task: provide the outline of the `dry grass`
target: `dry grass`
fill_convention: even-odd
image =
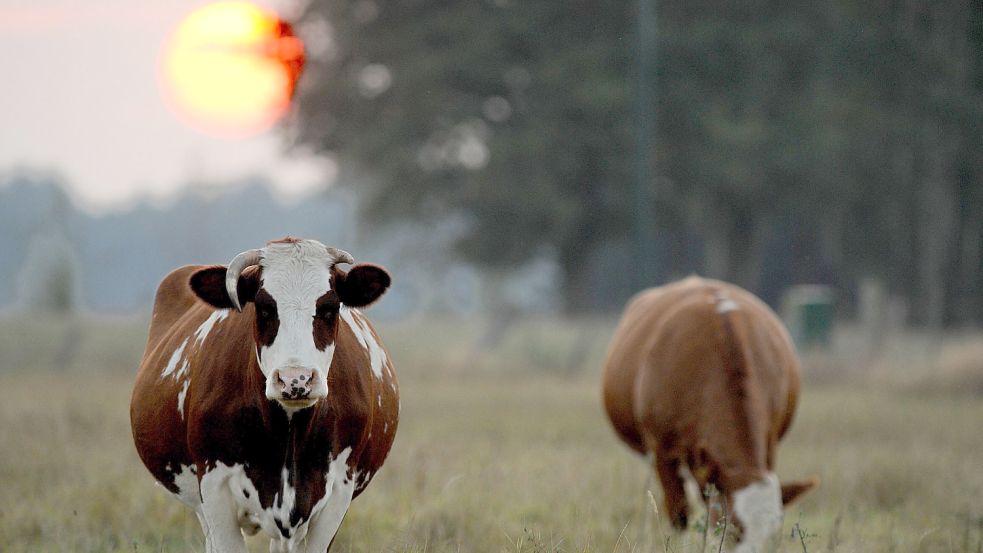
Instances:
[[[967,395],[979,397],[983,396],[983,340],[976,338],[963,338],[950,341],[943,344],[936,364],[930,373],[914,379],[911,385],[917,389],[960,395]]]
[[[682,552],[700,552],[704,540],[698,523],[686,534],[674,534],[654,514],[647,490],[660,493],[645,464],[617,442],[600,410],[597,369],[614,321],[583,322],[528,321],[495,353],[477,355],[469,350],[477,331],[461,323],[421,323],[386,325],[381,329],[396,361],[403,391],[403,415],[396,443],[387,464],[364,495],[354,503],[335,545],[336,552]],[[88,319],[78,348],[62,371],[50,369],[68,322],[0,321],[0,552],[180,552],[204,549],[195,517],[153,482],[136,457],[130,440],[127,407],[133,370],[142,348],[144,321]],[[808,378],[798,419],[779,453],[779,475],[789,479],[819,474],[823,484],[786,513],[785,529],[773,549],[782,552],[937,552],[980,553],[983,540],[983,397],[964,393],[915,393],[902,382],[864,374],[850,379],[845,371],[836,379]],[[720,539],[710,531],[706,551],[716,551]],[[252,540],[251,551],[266,551],[262,541]],[[905,367],[904,375],[918,373],[917,367]],[[972,362],[975,353],[960,354]]]

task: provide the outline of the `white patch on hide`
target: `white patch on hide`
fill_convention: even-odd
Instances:
[[[178,492],[174,494],[177,499],[186,505],[197,510],[201,505],[201,499],[198,480],[193,466],[185,465],[181,465],[181,471],[174,474],[174,484],[178,488]]]
[[[325,494],[313,507],[309,518],[290,525],[290,515],[295,505],[297,490],[290,485],[286,468],[281,472],[282,485],[269,508],[262,508],[256,486],[246,475],[244,467],[239,464],[228,466],[220,462],[202,478],[202,496],[208,507],[202,525],[206,535],[206,544],[219,552],[230,546],[234,549],[241,538],[240,529],[250,535],[261,529],[271,538],[270,552],[293,553],[324,551],[337,531],[353,497],[356,475],[349,479],[347,461],[352,451],[350,446],[332,459],[325,475]],[[207,516],[209,512],[235,514],[234,518],[226,515],[224,522],[217,516]],[[222,526],[231,524],[239,538],[235,538],[230,529]],[[286,529],[287,537],[281,532],[280,527]]]
[[[731,299],[724,296],[718,296],[717,313],[723,314],[732,311],[736,311],[740,309],[737,303]]]
[[[178,410],[180,414],[182,419],[184,419],[184,404],[186,396],[190,383],[190,379],[186,379],[181,390],[178,395],[177,399],[178,403]]]
[[[161,379],[165,378],[174,372],[175,369],[183,354],[184,350],[188,343],[187,338],[172,354],[167,364],[161,374]]]
[[[216,324],[228,317],[230,310],[226,309],[217,309],[210,314],[201,324],[194,333],[196,345],[197,344],[203,343],[206,338]]]
[[[352,331],[361,345],[368,351],[370,358],[370,363],[371,369],[376,378],[381,379],[383,376],[382,371],[384,364],[388,364],[388,358],[384,350],[375,338],[368,324],[357,310],[343,306],[340,311],[342,318]]]

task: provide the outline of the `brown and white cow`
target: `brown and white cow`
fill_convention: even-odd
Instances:
[[[677,528],[686,528],[688,507],[684,487],[686,468],[702,490],[710,483],[716,486],[744,532],[737,552],[757,552],[780,525],[782,505],[816,485],[815,479],[781,486],[774,472],[776,446],[792,422],[799,391],[799,366],[791,340],[781,322],[763,302],[738,286],[694,276],[662,287],[645,290],[631,300],[610,344],[603,375],[603,399],[609,417],[620,438],[640,454],[649,455],[663,488],[666,513]]]
[[[349,254],[314,241],[286,238],[237,255],[228,266],[185,266],[174,271],[162,280],[157,293],[146,350],[138,373],[131,402],[132,431],[139,456],[157,481],[198,514],[209,553],[245,553],[244,532],[251,535],[261,529],[271,536],[271,552],[324,552],[328,549],[352,500],[363,490],[386,459],[397,428],[399,408],[398,383],[388,355],[369,321],[356,309],[373,303],[390,285],[390,277],[382,267],[359,263],[346,272],[336,265],[354,262]]]

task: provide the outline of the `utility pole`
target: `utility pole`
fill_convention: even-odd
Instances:
[[[657,33],[656,14],[656,0],[637,0],[635,60],[635,176],[632,184],[633,222],[634,286],[636,290],[655,285],[657,276],[656,257],[656,239],[654,210],[655,190],[654,151],[656,140],[656,88],[655,84]]]

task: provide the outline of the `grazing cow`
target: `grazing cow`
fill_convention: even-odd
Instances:
[[[205,536],[207,553],[246,553],[243,532],[252,535],[261,529],[271,536],[270,552],[326,552],[352,501],[366,486],[387,457],[396,432],[399,409],[398,383],[387,353],[369,321],[356,309],[373,303],[391,284],[387,271],[372,264],[358,264],[345,273],[337,264],[354,262],[349,254],[310,240],[286,238],[238,255],[226,266],[187,266],[171,272],[158,287],[146,350],[136,380],[130,408],[133,436],[140,458],[159,483],[196,512]]]
[[[663,488],[666,513],[677,528],[686,528],[688,507],[684,487],[686,468],[703,490],[709,484],[715,485],[744,534],[737,551],[756,552],[780,525],[782,505],[816,485],[816,479],[781,486],[773,472],[776,445],[792,423],[799,391],[799,367],[792,343],[781,322],[763,302],[738,286],[694,276],[665,286],[644,291],[631,300],[610,344],[603,375],[603,399],[608,416],[620,438],[640,454],[649,455]]]

